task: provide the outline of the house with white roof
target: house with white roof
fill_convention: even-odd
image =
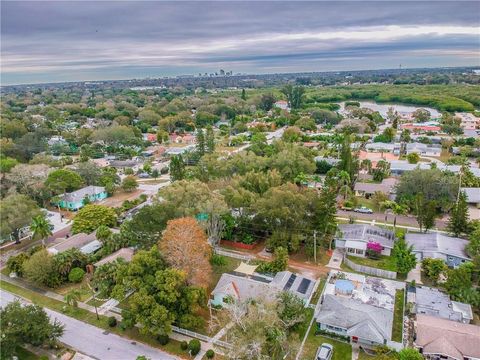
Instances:
[[[365,224],[340,224],[338,227],[335,237],[335,242],[336,248],[345,249],[347,255],[362,257],[366,256],[368,242],[379,243],[383,248],[381,254],[388,256],[390,255],[394,245],[395,240],[395,236],[394,232],[376,226]]]
[[[416,153],[420,155],[421,156],[428,156],[439,157],[441,154],[442,149],[441,145],[431,144],[427,144],[416,142],[412,142],[414,143],[407,143],[406,146],[406,154]]]

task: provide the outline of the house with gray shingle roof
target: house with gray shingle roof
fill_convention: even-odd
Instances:
[[[285,291],[292,293],[302,299],[306,306],[309,304],[317,281],[304,276],[287,271],[283,271],[276,274],[273,278],[265,275],[257,274],[250,276],[238,273],[224,273],[221,277],[211,294],[213,298],[209,302],[216,306],[223,306],[230,301],[238,301],[242,302],[252,299],[257,299],[261,298],[268,301],[274,300],[280,292]]]
[[[405,235],[405,239],[408,244],[413,246],[413,252],[419,261],[421,261],[425,258],[434,258],[444,260],[449,267],[456,268],[462,263],[470,261],[470,257],[466,253],[465,248],[468,243],[468,240],[453,237],[437,232],[432,232],[430,233],[408,233]]]
[[[404,289],[405,283],[372,277],[368,277],[358,274],[348,273],[332,270],[329,274],[322,296],[315,310],[315,318],[318,330],[348,337],[351,341],[365,347],[374,347],[378,345],[392,345],[392,333],[395,303],[395,295],[398,290]]]

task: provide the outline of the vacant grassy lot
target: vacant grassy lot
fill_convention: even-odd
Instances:
[[[400,290],[397,290],[395,296],[394,315],[392,333],[392,340],[398,342],[402,341],[403,318],[404,312],[404,296],[405,290],[404,289]]]

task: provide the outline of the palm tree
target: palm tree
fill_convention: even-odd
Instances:
[[[78,289],[74,289],[70,291],[64,296],[64,301],[69,305],[76,307],[78,306],[78,301],[80,300],[81,296],[80,292]]]
[[[342,170],[338,175],[338,177],[341,189],[341,192],[344,191],[344,199],[345,201],[350,190],[350,183],[351,181],[350,176],[348,172]]]
[[[392,206],[392,210],[395,216],[394,217],[394,233],[396,229],[396,221],[397,215],[403,215],[407,213],[408,211],[408,207],[402,204],[401,204],[394,202],[393,202]]]
[[[32,224],[31,222],[30,228],[32,232],[32,238],[40,238],[42,241],[42,245],[45,245],[45,240],[48,236],[52,235],[51,227],[51,223],[46,219],[44,215],[38,215],[32,219]]]

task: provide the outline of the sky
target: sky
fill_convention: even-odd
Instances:
[[[316,1],[251,1],[216,1],[212,2],[196,1],[9,1],[1,0],[1,85],[30,83],[156,77],[213,72],[221,70],[254,74],[269,73],[379,69],[404,67],[480,66],[480,1]]]

